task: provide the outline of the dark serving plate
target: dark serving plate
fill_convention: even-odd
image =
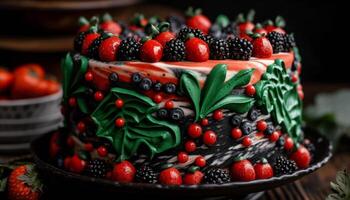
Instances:
[[[102,197],[115,196],[113,197],[127,196],[129,199],[138,196],[156,198],[178,199],[182,197],[191,197],[191,199],[212,197],[226,198],[231,197],[249,199],[259,196],[259,192],[283,185],[289,183],[315,171],[327,163],[332,155],[332,146],[326,138],[313,129],[307,128],[305,130],[307,137],[315,146],[316,150],[313,161],[309,168],[297,171],[293,174],[276,177],[264,180],[256,180],[249,182],[236,182],[220,185],[206,184],[195,186],[166,186],[158,184],[150,184],[136,183],[122,184],[102,179],[98,179],[72,173],[63,170],[56,167],[48,162],[48,149],[49,139],[51,134],[47,134],[33,141],[31,147],[37,167],[45,182],[47,187],[47,191],[48,199],[60,198],[76,194],[80,197],[84,196],[88,198],[97,197],[100,199],[105,199]]]

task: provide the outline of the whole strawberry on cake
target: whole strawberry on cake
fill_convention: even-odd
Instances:
[[[304,136],[302,128],[302,105],[303,93],[299,77],[301,71],[300,58],[293,36],[284,27],[284,20],[280,17],[266,23],[253,23],[254,11],[250,11],[247,15],[241,14],[234,21],[223,15],[219,15],[213,23],[200,10],[190,8],[186,14],[186,18],[172,16],[162,19],[155,17],[147,18],[139,14],[128,23],[114,20],[108,15],[93,18],[89,21],[81,17],[82,25],[74,41],[74,50],[66,55],[62,62],[64,98],[62,108],[65,118],[65,127],[59,132],[53,134],[50,144],[50,156],[57,166],[71,172],[124,183],[136,182],[143,183],[173,185],[223,184],[238,181],[250,181],[258,179],[268,179],[274,176],[282,176],[308,167],[312,161],[313,145]]]

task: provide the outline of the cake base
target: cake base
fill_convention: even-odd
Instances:
[[[182,186],[168,186],[157,184],[150,184],[136,183],[122,184],[102,179],[98,179],[72,173],[60,169],[49,163],[48,148],[51,133],[42,136],[33,142],[31,147],[37,167],[44,180],[45,184],[48,188],[49,199],[74,195],[81,197],[88,197],[89,200],[93,195],[99,198],[102,196],[127,196],[128,199],[142,195],[142,197],[149,197],[153,199],[157,198],[178,199],[181,197],[191,197],[191,199],[223,199],[232,197],[245,199],[249,194],[252,199],[256,192],[260,192],[292,182],[318,169],[328,162],[332,154],[332,146],[326,138],[313,129],[307,128],[303,131],[305,131],[307,138],[314,144],[317,151],[315,152],[314,159],[309,168],[296,171],[295,173],[262,180],[256,180],[249,182],[233,182],[221,185],[207,184],[192,186],[180,185]]]

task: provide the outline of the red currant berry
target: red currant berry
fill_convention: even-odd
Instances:
[[[115,126],[119,128],[123,127],[125,124],[125,120],[122,118],[117,118],[115,121]]]
[[[298,77],[294,74],[292,74],[291,76],[291,80],[294,84],[295,83],[298,81]]]
[[[198,156],[195,160],[195,165],[199,166],[200,167],[204,167],[206,165],[206,161],[204,157],[202,156]]]
[[[71,148],[74,147],[75,143],[75,142],[72,136],[68,136],[67,140],[66,143],[67,141],[67,146]]]
[[[252,85],[248,85],[247,87],[246,85],[245,92],[248,96],[254,96],[256,92],[256,90],[254,86]]]
[[[165,108],[169,110],[173,108],[174,106],[174,105],[173,101],[170,100],[166,102],[164,106]]]
[[[293,138],[287,137],[285,139],[284,147],[286,151],[291,151],[293,149],[294,145],[294,141],[291,139]]]
[[[217,137],[216,133],[213,131],[209,130],[205,132],[203,136],[203,140],[204,144],[205,144],[209,146],[214,145],[216,143]]]
[[[264,137],[264,132],[258,132],[254,135],[257,135],[255,136],[261,138]]]
[[[92,152],[94,149],[93,145],[91,143],[88,143],[84,144],[84,149],[89,152]]]
[[[213,117],[216,121],[218,121],[222,120],[224,116],[222,111],[220,110],[216,110],[215,112],[214,110]]]
[[[238,139],[242,137],[242,132],[240,128],[233,128],[231,131],[231,137],[234,139]]]
[[[81,133],[85,132],[86,128],[86,126],[84,122],[80,121],[77,125],[78,132]]]
[[[123,107],[124,103],[125,102],[121,99],[117,99],[115,102],[115,106],[119,109],[121,109]]]
[[[85,75],[85,80],[88,81],[92,81],[93,79],[93,74],[90,72],[86,72]]]
[[[97,91],[96,93],[95,91],[94,97],[95,101],[102,101],[104,97],[103,93],[101,91]]]
[[[204,126],[208,126],[209,124],[209,123],[208,119],[205,118],[201,120],[201,125]]]
[[[70,99],[69,97],[68,103],[71,107],[75,107],[77,104],[76,98],[75,97],[71,97]]]
[[[162,102],[163,99],[161,95],[160,94],[156,94],[155,96],[154,94],[153,101],[158,104],[161,102]]]
[[[243,138],[242,143],[243,146],[247,147],[251,146],[252,142],[251,138],[250,138],[246,136],[246,137]]]
[[[304,98],[304,92],[300,90],[299,89],[298,94],[300,99],[303,100]]]
[[[177,156],[178,162],[181,163],[186,163],[188,161],[189,157],[187,153],[185,152],[179,152]]]
[[[267,125],[266,121],[262,120],[261,120],[259,121],[258,121],[256,126],[258,131],[262,131],[262,132],[266,130],[267,126]]]
[[[274,131],[269,137],[270,141],[273,142],[277,141],[279,139],[279,135],[281,135],[276,131]]]
[[[190,153],[191,152],[195,151],[196,150],[196,146],[195,142],[191,141],[187,141],[185,144],[185,148],[186,152]]]
[[[97,152],[100,157],[106,157],[108,154],[108,152],[106,148],[107,147],[101,146],[97,148]]]
[[[197,138],[201,136],[202,134],[202,130],[201,126],[195,123],[191,124],[188,127],[187,131],[190,137],[195,138]]]
[[[303,90],[303,86],[300,84],[297,85],[297,90],[300,91],[298,90],[302,91]]]

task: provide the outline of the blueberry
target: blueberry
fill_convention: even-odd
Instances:
[[[139,86],[141,90],[145,90],[146,91],[151,89],[152,85],[152,81],[148,78],[143,78],[139,84]]]
[[[132,81],[133,83],[137,83],[141,82],[142,78],[141,74],[139,73],[133,73],[131,79],[132,77]]]
[[[176,85],[173,83],[168,83],[166,84],[165,84],[164,88],[164,92],[170,94],[177,92],[176,91]]]
[[[119,78],[118,74],[114,72],[110,73],[108,78],[110,83],[113,85],[114,84],[118,82]]]
[[[253,130],[253,129],[252,125],[248,122],[244,122],[242,123],[240,128],[241,128],[243,134],[246,135],[250,134]]]
[[[58,156],[57,159],[56,163],[57,161],[57,165],[59,168],[63,168],[64,164],[64,160],[62,156]]]
[[[274,128],[272,124],[269,124],[266,129],[265,132],[266,135],[270,135],[274,132]]]
[[[285,142],[285,141],[284,137],[280,137],[277,142],[277,145],[281,147],[284,146]]]
[[[157,113],[156,112],[158,118],[163,119],[167,119],[168,115],[168,110],[164,108],[162,108],[158,110]]]
[[[243,117],[242,119],[242,116],[241,116],[237,114],[235,116],[234,114],[231,118],[231,124],[235,127],[239,127],[241,125]]]
[[[171,110],[169,116],[170,114],[170,119],[176,121],[180,120],[184,117],[184,113],[182,109],[178,108],[175,108]]]
[[[153,87],[154,91],[158,91],[157,92],[161,91],[162,87],[162,84],[159,82],[158,82],[154,84]]]
[[[248,118],[253,121],[257,120],[258,116],[259,118],[259,114],[258,110],[253,108],[254,109],[251,109],[248,113]]]

